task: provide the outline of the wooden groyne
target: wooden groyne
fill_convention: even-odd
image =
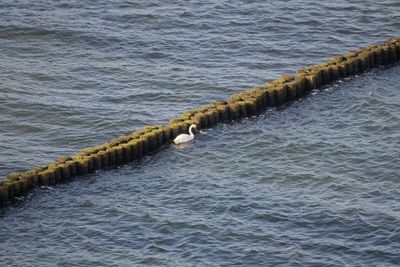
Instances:
[[[71,156],[63,156],[48,164],[24,171],[10,173],[4,179],[0,180],[0,205],[5,205],[17,197],[25,194],[35,187],[40,186],[49,186],[64,182],[76,176],[90,173],[130,162],[141,158],[169,143],[180,133],[187,133],[190,124],[196,124],[198,129],[211,127],[220,122],[227,122],[258,114],[264,111],[269,107],[277,107],[300,98],[308,94],[314,89],[346,77],[351,76],[382,65],[390,65],[400,61],[400,37],[394,37],[380,44],[372,45],[352,51],[340,56],[335,56],[325,62],[301,68],[293,74],[285,74],[277,79],[264,84],[232,95],[226,100],[219,100],[184,112],[176,118],[172,118],[167,125],[150,125],[126,135],[120,136],[101,145],[93,147],[88,147]]]

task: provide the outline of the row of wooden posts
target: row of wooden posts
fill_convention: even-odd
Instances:
[[[126,135],[120,136],[101,145],[93,147],[88,147],[71,156],[63,156],[46,165],[23,171],[10,173],[4,179],[0,180],[0,205],[5,205],[16,197],[23,195],[38,186],[49,186],[64,182],[78,175],[83,175],[130,162],[141,158],[169,143],[180,133],[187,133],[190,124],[196,124],[198,129],[211,127],[220,122],[227,122],[258,114],[270,107],[277,107],[305,96],[314,89],[346,77],[361,73],[372,68],[384,65],[390,65],[400,60],[400,36],[388,40],[381,44],[371,45],[354,51],[350,51],[341,56],[334,56],[330,60],[317,64],[301,68],[292,75],[285,74],[277,79],[256,87],[232,95],[226,100],[221,100],[193,109],[187,110],[177,117],[172,119],[165,125],[150,125]]]

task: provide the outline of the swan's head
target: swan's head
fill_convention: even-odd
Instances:
[[[191,126],[190,124],[189,130],[189,134],[190,132],[196,133],[197,131],[197,125],[196,124],[192,124]],[[194,128],[194,132],[193,131]]]

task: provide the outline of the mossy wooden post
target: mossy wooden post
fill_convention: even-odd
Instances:
[[[20,196],[21,194],[21,183],[19,179],[21,174],[17,172],[13,172],[6,176],[5,181],[5,182],[9,182],[9,185],[13,187],[13,195],[16,196]]]
[[[374,55],[374,58],[375,66],[379,66],[382,65],[383,61],[382,60],[382,48],[380,47],[376,47],[373,51]]]
[[[297,99],[297,90],[296,86],[297,87],[296,83],[292,81],[287,84],[287,97],[288,101],[292,101]]]
[[[371,53],[367,50],[363,49],[365,50],[361,50],[363,51],[359,53],[359,56],[364,60],[364,64],[365,66],[364,71],[365,71],[371,68]]]
[[[29,191],[30,185],[30,177],[29,177],[26,175],[21,175],[19,179],[19,180],[21,184],[21,194],[25,194]]]
[[[353,62],[351,60],[347,60],[343,62],[345,66],[346,72],[346,77],[350,76],[354,74]]]
[[[239,118],[246,118],[248,115],[247,111],[246,102],[242,100],[236,102],[239,104]]]
[[[137,139],[137,153],[138,159],[143,157],[144,155],[144,151],[143,153],[144,147],[144,140],[140,139]]]
[[[97,152],[94,156],[93,154],[94,168],[96,170],[102,170],[104,168],[102,164],[102,152],[104,151],[101,151]]]
[[[14,180],[13,182],[14,194],[16,196],[21,196],[21,182],[19,180],[18,178],[18,180]]]
[[[27,191],[28,191],[38,184],[35,184],[34,177],[35,173],[31,171],[25,171],[25,172],[21,174],[21,178],[19,179],[23,180],[26,184],[26,187]]]
[[[268,88],[264,91],[266,92],[267,104],[268,107],[274,107],[276,105],[275,100],[275,93],[273,89],[274,88]]]
[[[54,173],[54,184],[57,184],[61,179],[61,166],[60,168],[57,164],[53,163],[51,164],[49,164],[49,169],[51,169]]]
[[[227,104],[221,104],[217,106],[217,109],[219,113],[219,120],[223,122],[225,122],[229,120],[229,106],[228,108]],[[198,125],[197,122],[196,125]]]
[[[108,152],[104,150],[102,151],[100,151],[99,154],[101,161],[102,170],[103,169],[105,169],[109,167],[109,163]]]
[[[184,119],[186,120],[181,121],[178,123],[180,128],[180,133],[186,134],[188,133],[189,125],[190,127],[188,120],[189,119]]]
[[[267,94],[266,89],[265,87],[259,87],[259,91],[261,95],[262,110],[266,110],[268,106],[267,98]]]
[[[314,66],[311,70],[311,71],[314,75],[316,79],[316,86],[318,87],[324,84],[323,81],[323,73],[322,69],[317,66]]]
[[[340,62],[342,63],[337,64],[339,72],[339,76],[340,78],[344,78],[347,77],[347,71],[345,62]]]
[[[246,109],[248,114],[246,115],[251,116],[253,112],[255,116],[258,112],[260,106],[261,108],[261,99],[258,98],[258,96],[257,92],[252,89],[250,89],[244,92],[243,91],[243,96],[242,98],[243,100],[246,104]]]
[[[211,115],[207,108],[206,110],[201,111],[201,114],[204,120],[204,126],[201,127],[203,128],[207,128],[212,126],[212,119],[211,117],[210,119]]]
[[[219,121],[219,114],[217,110],[215,109],[211,109],[207,111],[207,113],[209,121],[209,126],[211,127],[218,123]]]
[[[279,106],[280,106],[286,103],[287,101],[287,85],[285,84],[279,84],[275,87],[274,92],[275,90],[275,104]]]
[[[66,164],[67,165],[69,166],[70,178],[72,178],[76,176],[77,176],[78,172],[78,164],[76,160],[70,159],[72,160],[67,161]]]
[[[127,144],[130,146],[131,156],[131,161],[133,161],[139,158],[140,158],[139,143],[139,139],[135,139],[137,138],[133,139]]]
[[[202,111],[197,114],[196,113],[196,117],[198,115],[200,116],[201,124],[201,128],[207,128],[209,125],[209,119],[207,113],[206,115],[207,110],[203,111]]]
[[[348,70],[348,73],[352,73],[350,75],[358,74],[358,64],[355,60],[357,53],[354,51],[350,51],[346,53],[344,57],[346,58],[347,65],[348,64],[350,65],[346,66]]]
[[[108,160],[109,166],[114,166],[116,163],[116,151],[115,147],[108,147],[106,151],[108,155]]]
[[[259,113],[264,110],[263,100],[263,96],[261,92],[257,91],[254,91],[253,95],[251,96],[254,98],[256,106],[256,113]]]
[[[328,64],[321,64],[322,75],[323,79],[323,84],[327,84],[331,82],[332,81],[331,76],[331,69]]]
[[[156,129],[152,131],[155,133],[156,141],[156,148],[158,148],[162,146],[163,144],[163,136],[162,125],[161,125]]]
[[[390,63],[393,63],[397,62],[398,58],[397,52],[396,50],[396,46],[394,44],[390,44],[389,47],[389,51]]]
[[[28,172],[31,177],[32,184],[30,188],[35,188],[33,187],[39,186],[39,177],[38,173],[33,170],[32,170],[28,171]]]
[[[247,97],[249,98],[246,98],[244,102],[245,102],[246,106],[247,116],[253,116],[257,115],[257,108],[256,99],[252,97]]]
[[[142,150],[142,155],[144,156],[149,155],[150,148],[149,147],[149,139],[147,135],[143,135],[139,137],[141,138],[139,139],[141,139],[143,143],[141,144],[143,145]]]
[[[240,115],[239,114],[240,105],[238,103],[234,102],[230,102],[229,104],[228,102],[229,118],[231,120],[236,120],[238,119]]]
[[[173,123],[169,125],[171,129],[171,139],[175,139],[181,132],[180,131],[180,125],[176,123]]]
[[[369,63],[368,68],[370,69],[374,67],[375,65],[375,58],[374,53],[373,51],[368,49],[367,51],[368,55],[368,61]]]
[[[163,143],[166,144],[170,142],[171,136],[171,129],[167,124],[165,127],[164,125],[162,129],[163,135]]]
[[[150,132],[146,134],[147,136],[149,148],[149,151],[154,151],[156,147],[157,141],[155,132],[151,131],[153,132]]]
[[[359,68],[359,59],[358,57],[354,57],[351,59],[353,63],[353,66],[354,74],[359,74],[361,72]]]
[[[191,117],[191,118],[195,123],[197,126],[197,127],[199,130],[205,127],[206,123],[204,117],[203,117],[201,112],[198,112]]]
[[[115,147],[116,163],[115,161],[116,165],[122,164],[123,162],[123,156],[122,145],[119,145]]]
[[[306,95],[307,91],[306,90],[306,80],[304,76],[296,76],[295,80],[297,83],[297,94],[298,98],[302,97],[302,96]]]
[[[365,71],[366,71],[368,64],[369,66],[368,60],[368,56],[364,53],[360,53],[357,58],[358,62],[358,68],[360,73],[364,72]]]
[[[205,124],[206,127],[211,127],[213,126],[215,121],[214,119],[214,115],[212,111],[210,110],[206,110],[202,112],[203,116],[204,116]]]
[[[49,174],[49,185],[55,185],[57,184],[56,177],[56,169],[50,169],[48,170]]]
[[[212,110],[212,115],[214,119],[214,124],[216,124],[220,122],[220,118],[218,109],[215,107],[213,107]]]
[[[15,195],[14,191],[14,187],[13,182],[8,180],[4,180],[3,182],[3,186],[7,188],[7,191],[9,200],[12,200],[13,199]]]
[[[131,157],[131,146],[127,143],[123,144],[120,145],[122,152],[122,158],[123,162],[125,162],[126,163],[131,161],[132,160]]]
[[[50,173],[52,173],[52,171],[50,170],[45,170],[39,173],[39,185],[42,186],[49,186],[51,182],[50,181]]]
[[[8,186],[5,185],[4,181],[0,181],[0,205],[5,205],[9,200]]]
[[[29,189],[30,185],[30,177],[24,172],[19,172],[16,181],[19,182],[20,190],[20,194],[23,195],[27,193]]]
[[[390,62],[390,51],[388,46],[387,45],[383,45],[382,48],[382,61],[383,65],[388,65]]]
[[[64,180],[67,180],[72,178],[76,176],[76,163],[74,161],[70,160],[63,164],[62,169],[62,176]]]
[[[85,157],[86,158],[81,158],[77,160],[78,168],[77,167],[78,174],[83,175],[89,173],[89,160]]]

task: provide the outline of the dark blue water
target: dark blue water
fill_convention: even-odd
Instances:
[[[230,266],[234,265],[257,266],[397,266],[400,262],[400,187],[398,181],[400,169],[400,122],[399,65],[389,69],[380,69],[334,84],[282,110],[271,110],[261,116],[236,123],[218,126],[197,137],[195,142],[184,147],[170,147],[139,162],[111,171],[101,172],[52,188],[36,190],[19,204],[2,210],[0,216],[0,266]],[[163,123],[180,112],[274,78],[284,72],[291,72],[305,65],[399,34],[400,3],[396,1],[319,1],[285,1],[193,2],[189,1],[161,2],[97,2],[9,1],[0,4],[0,174],[49,162],[59,155],[73,153],[85,146],[97,144],[147,124]]]

